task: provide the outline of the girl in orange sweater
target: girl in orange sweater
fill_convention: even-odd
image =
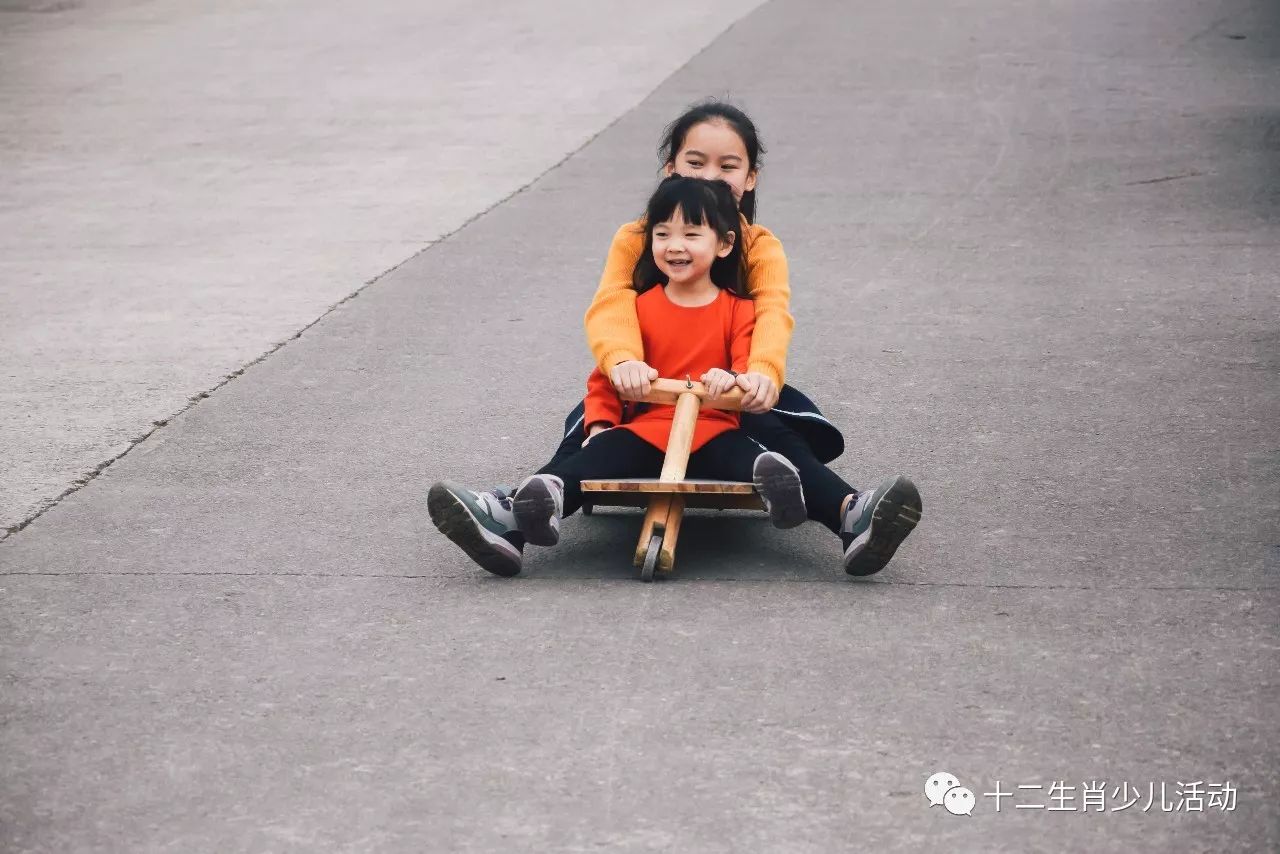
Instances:
[[[632,272],[640,334],[649,362],[666,376],[698,376],[715,397],[735,387],[738,375],[747,370],[756,320],[755,307],[741,287],[741,247],[736,200],[726,182],[670,176],[647,204],[644,251]],[[560,520],[582,506],[580,483],[583,479],[656,477],[661,471],[675,407],[655,404],[624,422],[622,401],[607,376],[597,366],[589,379],[585,406],[593,437],[576,453],[554,462],[521,482],[510,508],[527,543],[553,546],[559,539]],[[739,428],[738,413],[707,408],[699,412],[687,470],[688,478],[754,481],[775,525],[783,529],[803,523],[807,517],[798,470],[785,457],[761,446]],[[433,486],[428,503],[436,525],[490,571],[507,575],[513,564],[494,559],[493,552],[511,544],[501,536],[483,538],[486,529],[476,521],[485,515],[485,507],[471,506],[484,497],[443,481]]]
[[[741,110],[722,102],[712,101],[693,106],[668,127],[659,150],[667,173],[718,179],[728,182],[740,204],[747,289],[756,306],[756,323],[747,370],[736,379],[745,392],[742,427],[755,441],[786,456],[799,469],[810,518],[823,524],[842,538],[844,571],[852,575],[869,575],[883,568],[921,516],[921,500],[915,485],[903,475],[889,478],[872,491],[860,492],[824,465],[843,451],[843,438],[803,395],[783,385],[787,352],[794,323],[789,311],[788,268],[781,244],[771,232],[755,223],[757,182],[762,148],[755,125]],[[625,273],[641,249],[642,222],[625,225],[616,233],[598,289],[585,319],[588,340],[599,365],[619,389],[644,394],[659,373],[637,331],[638,299]],[[556,457],[574,452],[569,433]],[[594,429],[586,417],[587,436]]]
[[[883,568],[921,516],[921,496],[909,479],[899,476],[886,479],[874,491],[860,492],[824,465],[843,452],[843,438],[805,396],[783,383],[793,320],[790,314],[787,261],[780,242],[770,231],[754,223],[759,159],[763,149],[753,122],[742,111],[721,102],[711,101],[692,107],[667,128],[660,150],[666,174],[722,179],[730,185],[741,211],[737,240],[742,250],[746,288],[756,307],[756,324],[746,368],[735,380],[746,392],[741,427],[758,443],[785,456],[799,469],[809,516],[839,535],[843,546],[842,565],[850,575],[869,575]],[[587,338],[599,366],[617,388],[643,394],[658,374],[639,331],[639,296],[632,284],[632,271],[644,252],[645,220],[623,225],[615,234],[596,295],[586,315]],[[453,538],[477,560],[511,574],[519,572],[524,536],[516,526],[510,498],[503,490],[466,493],[475,518],[471,532],[456,528]],[[565,437],[544,472],[578,453],[585,437],[602,429],[574,411],[566,422]],[[440,505],[444,499],[437,487],[432,487]]]

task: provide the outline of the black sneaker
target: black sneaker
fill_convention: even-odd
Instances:
[[[433,524],[477,563],[490,572],[507,578],[520,573],[522,565],[522,552],[525,540],[518,528],[512,510],[512,500],[500,490],[477,493],[443,480],[432,485],[428,497],[428,511]]]
[[[785,457],[775,452],[770,451],[758,455],[753,466],[753,481],[763,500],[774,526],[781,529],[795,528],[807,521],[807,512],[801,483],[797,468]]]
[[[539,474],[528,477],[521,483],[514,496],[513,507],[515,521],[528,543],[541,546],[553,546],[558,543],[561,518],[563,514],[563,480],[553,475]]]
[[[882,482],[873,492],[862,493],[843,513],[840,530],[844,548],[843,565],[848,575],[867,576],[880,571],[889,562],[896,550],[919,522],[922,514],[922,503],[918,490],[911,480],[901,475]]]

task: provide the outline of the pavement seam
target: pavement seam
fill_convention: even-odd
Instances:
[[[0,544],[21,531],[70,496],[84,488],[117,461],[121,459],[171,421],[179,417],[223,387],[301,336],[343,305],[357,297],[366,289],[424,253],[453,237],[478,220],[505,204],[560,168],[569,160],[584,150],[603,134],[634,112],[666,84],[746,18],[768,5],[773,0],[765,0],[727,26],[633,104],[552,165],[504,197],[468,218],[455,228],[427,244],[391,267],[367,280],[358,288],[326,309],[312,321],[287,338],[277,343],[257,357],[223,378],[210,388],[191,397],[185,406],[165,418],[153,421],[150,429],[133,439],[123,451],[99,464],[88,473],[73,480],[71,486],[39,508],[34,514],[0,531]]]
[[[1165,591],[1246,592],[1266,592],[1280,590],[1277,586],[1196,586],[1192,585],[1150,586],[1135,585],[1115,586],[1014,584],[976,584],[957,582],[906,581],[855,581],[840,578],[818,579],[745,579],[730,577],[688,578],[664,583],[688,585],[731,583],[756,585],[771,584],[843,584],[873,586],[1029,590]],[[461,580],[470,579],[493,583],[489,577],[469,572],[449,575],[405,575],[401,574],[281,572],[271,573],[236,572],[145,572],[137,571],[103,572],[75,571],[64,572],[42,571],[0,572],[0,577],[137,577],[288,578],[376,579],[429,581],[434,580]],[[583,577],[579,578],[525,576],[509,583],[587,582],[592,583],[637,584],[634,578]]]
[[[357,297],[363,290],[433,246],[434,242],[429,244],[410,257],[368,280],[354,291],[332,305],[312,321],[287,338],[277,343],[261,354],[235,371],[225,376],[211,387],[189,398],[185,406],[166,417],[152,422],[150,429],[131,440],[128,446],[118,454],[99,464],[89,473],[74,480],[72,485],[42,507],[34,514],[0,533],[0,543],[19,532],[59,504],[66,498],[84,488],[111,466],[172,421],[184,414],[225,386],[293,341],[299,339],[303,334],[341,306]]]

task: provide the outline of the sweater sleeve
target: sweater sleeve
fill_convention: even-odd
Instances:
[[[731,370],[738,373],[746,371],[749,363],[749,358],[753,345],[753,333],[757,320],[757,311],[753,301],[742,299],[735,299],[731,317],[730,342]]]
[[[612,426],[621,423],[622,407],[621,400],[607,376],[597,366],[587,380],[587,393],[584,403],[584,429],[598,422],[604,422]]]
[[[623,225],[617,230],[611,244],[599,285],[584,320],[588,343],[597,364],[607,375],[619,362],[644,359],[644,350],[635,305],[637,295],[632,286],[632,275],[644,245],[644,228],[638,221]]]
[[[747,254],[747,287],[754,301],[756,325],[752,341],[748,370],[765,374],[781,386],[785,378],[786,358],[795,321],[789,311],[790,290],[787,260],[780,241],[767,229],[760,226],[751,226],[752,238]]]

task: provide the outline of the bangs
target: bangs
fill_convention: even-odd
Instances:
[[[670,221],[678,210],[681,218],[687,224],[711,227],[723,239],[732,228],[731,224],[723,222],[715,192],[705,184],[690,180],[664,182],[651,200],[646,218],[651,228],[658,223]]]

